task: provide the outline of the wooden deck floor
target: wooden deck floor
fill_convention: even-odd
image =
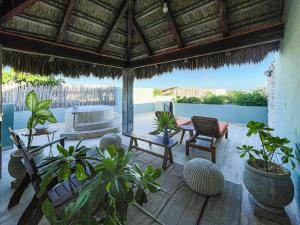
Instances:
[[[229,139],[222,141],[217,150],[216,164],[219,166],[223,173],[226,180],[233,183],[242,184],[243,160],[239,158],[239,154],[235,147],[245,144],[250,144],[256,146],[260,145],[256,137],[246,138],[246,129],[245,125],[231,124],[229,126]],[[0,181],[0,225],[15,225],[22,209],[25,207],[32,195],[32,190],[28,188],[24,197],[19,205],[8,211],[7,208],[8,201],[12,192],[10,185],[12,178],[8,175],[7,166],[9,156],[12,151],[5,151],[3,154],[4,165],[3,166],[3,177]],[[249,195],[243,184],[241,215],[241,225],[274,225],[279,224],[265,219],[258,218],[253,215],[253,207],[249,199]],[[173,155],[175,162],[184,165],[190,158],[199,157],[210,159],[210,155],[207,153],[195,150],[191,150],[190,157],[185,157],[185,152],[184,145],[178,145],[174,148]],[[135,131],[142,133],[146,133],[152,130],[153,118],[153,114],[143,114],[135,117]],[[287,212],[293,225],[297,225],[300,224],[300,213],[295,200],[286,209]],[[83,142],[87,146],[94,146],[99,143],[99,139],[90,139]],[[34,140],[36,144],[47,142],[46,137],[42,137]],[[123,136],[123,144],[128,145],[129,139]],[[71,145],[77,142],[75,141],[68,141],[65,145]],[[162,150],[158,148],[154,148],[151,150],[160,152]],[[173,138],[179,140],[180,136],[177,135]],[[41,224],[47,224],[47,221],[42,221]],[[63,128],[63,126],[59,126],[58,127]],[[59,133],[55,135],[58,137]],[[147,144],[145,147],[149,147]]]

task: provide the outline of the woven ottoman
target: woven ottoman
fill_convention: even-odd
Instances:
[[[105,134],[100,140],[99,145],[100,150],[102,150],[102,151],[106,149],[109,145],[113,145],[117,147],[118,148],[122,147],[121,146],[122,140],[120,135],[115,133],[107,133],[109,134]]]
[[[183,173],[184,180],[189,188],[200,194],[209,196],[218,194],[222,192],[224,187],[224,177],[222,173],[218,167],[213,163],[211,161],[199,158],[190,160],[186,164]]]

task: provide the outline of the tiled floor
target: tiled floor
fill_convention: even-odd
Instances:
[[[236,147],[245,144],[250,144],[256,146],[259,144],[257,137],[246,138],[246,129],[245,125],[239,124],[229,124],[229,139],[221,142],[217,150],[216,164],[219,166],[223,173],[226,180],[236,183],[242,184],[243,160],[240,158]],[[26,204],[32,193],[30,189],[28,189],[26,194],[20,205],[8,211],[6,209],[11,192],[10,183],[12,179],[7,172],[7,164],[11,150],[3,153],[4,164],[3,173],[3,179],[0,180],[0,225],[13,225],[20,214],[20,212]],[[249,196],[247,191],[243,185],[243,197],[241,217],[242,219],[241,224],[246,225],[272,225],[278,224],[264,219],[253,217],[253,207],[249,200]],[[211,154],[197,150],[192,150],[189,157],[185,157],[185,146],[182,144],[178,144],[173,151],[174,162],[181,164],[185,164],[190,158],[199,157],[209,159]],[[138,133],[147,133],[153,129],[153,113],[135,115],[135,125],[134,130]],[[300,213],[295,200],[286,209],[291,220],[294,225],[300,224]],[[84,146],[93,146],[98,145],[100,139],[88,139],[83,141]],[[38,144],[47,142],[47,137],[39,137],[34,140],[34,143]],[[127,137],[122,137],[123,143],[128,146],[129,140]],[[67,141],[66,146],[73,145],[78,141]],[[152,148],[153,151],[161,152],[161,148]],[[59,129],[63,130],[63,124],[56,125]],[[174,138],[179,140],[181,134],[177,134]],[[149,145],[140,143],[144,147],[149,148]],[[59,133],[57,133],[55,138],[59,138]],[[45,220],[42,224],[47,224]]]

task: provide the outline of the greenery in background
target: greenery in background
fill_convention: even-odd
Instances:
[[[267,96],[266,91],[262,89],[257,89],[259,90],[254,90],[250,92],[238,91],[230,92],[228,96],[228,98],[231,104],[241,105],[246,106],[267,106]]]
[[[43,213],[52,225],[67,225],[71,224],[82,225],[90,224],[109,225],[125,225],[126,221],[128,206],[134,204],[142,204],[147,202],[147,192],[155,193],[160,189],[160,185],[155,180],[161,176],[162,169],[154,169],[150,164],[144,171],[136,164],[132,166],[130,163],[135,153],[131,151],[126,152],[124,149],[117,149],[115,146],[111,145],[103,152],[96,148],[96,155],[90,158],[87,153],[92,149],[83,148],[79,148],[80,142],[76,147],[71,146],[68,150],[58,145],[60,155],[56,157],[48,157],[44,160],[51,163],[41,184],[40,196],[44,194],[45,188],[53,178],[53,171],[58,172],[60,180],[69,180],[71,172],[75,172],[77,178],[82,184],[81,190],[77,198],[65,206],[62,217],[58,218],[50,201],[46,199],[42,206]],[[93,215],[96,213],[101,216],[97,220]],[[84,186],[82,182],[89,180]]]
[[[162,132],[166,129],[175,129],[176,125],[176,120],[172,114],[169,112],[164,112],[166,111],[162,112],[161,112],[159,116],[156,116],[158,117],[154,119],[155,126],[158,128],[156,129]]]
[[[162,96],[163,94],[161,89],[158,89],[154,88],[153,91],[153,96],[156,96],[154,97],[158,96]]]
[[[294,160],[297,159],[293,153],[293,149],[287,146],[286,146],[290,141],[286,138],[282,138],[277,136],[273,136],[271,132],[275,129],[267,127],[264,123],[254,121],[250,121],[247,125],[248,130],[247,135],[248,137],[254,135],[258,135],[260,139],[261,143],[261,149],[257,149],[253,146],[245,145],[245,144],[238,148],[241,152],[240,157],[242,158],[249,155],[249,159],[252,163],[253,167],[263,170],[264,172],[279,173],[283,172],[280,166],[284,164],[291,163],[293,169],[295,168],[295,164]],[[281,160],[281,164],[277,165],[274,159],[275,154],[279,155]]]
[[[45,122],[56,123],[56,119],[53,114],[49,109],[49,107],[52,103],[52,100],[40,100],[34,91],[30,91],[27,95],[25,99],[25,104],[28,109],[31,113],[31,115],[27,123],[27,127],[29,131],[28,141],[27,148],[30,149],[32,140],[32,135],[33,129],[39,124],[44,126]]]
[[[12,69],[8,70],[10,71],[3,71],[3,76],[2,83],[5,84],[11,82],[22,84],[20,83],[29,84],[35,86],[45,85],[56,86],[60,85],[64,83],[64,80],[61,78],[56,78],[52,76],[48,76],[32,75],[34,74],[16,72]]]
[[[267,106],[267,96],[265,90],[261,89],[257,89],[259,90],[248,91],[250,92],[242,91],[237,91],[229,92],[228,94],[224,95],[216,95],[210,92],[207,93],[201,97],[178,97],[176,101],[178,103],[207,104],[230,104],[246,106]]]

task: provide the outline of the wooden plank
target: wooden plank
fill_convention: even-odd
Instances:
[[[165,4],[167,5],[169,11],[165,12],[165,15],[167,19],[170,31],[171,31],[174,40],[180,49],[181,48],[183,47],[183,44],[181,36],[178,28],[176,24],[175,19],[172,12],[170,8],[169,0],[165,0],[164,3]]]
[[[133,102],[133,92],[134,74],[134,70],[132,69],[124,69],[123,72],[123,79],[122,86],[123,84],[122,93],[122,132],[124,133],[128,133],[132,132],[133,128],[133,117],[134,113]]]
[[[127,0],[123,0],[120,7],[116,17],[114,19],[112,23],[113,24],[111,28],[105,38],[103,43],[101,45],[99,49],[100,52],[103,52],[104,47],[110,42],[112,38],[115,31],[117,30],[119,23],[124,16],[124,15],[128,8]]]
[[[209,197],[205,207],[202,214],[201,218],[198,224],[201,225],[218,225],[219,223],[222,211],[222,208],[224,204],[225,195],[226,195],[228,184],[227,186],[227,182],[225,182],[224,187],[224,191],[219,195]]]
[[[227,18],[226,5],[226,1],[224,0],[219,0],[219,4],[220,18],[220,24],[224,38],[225,37],[229,35],[229,30]]]
[[[62,44],[52,42],[40,39],[37,38],[0,30],[0,42],[3,46],[4,49],[12,50],[22,52],[26,52],[41,55],[52,56],[69,59],[82,62],[91,63],[97,65],[102,65],[121,68],[126,66],[126,62],[122,60],[117,59],[108,57],[101,54],[77,48]]]
[[[1,12],[0,24],[2,24],[6,22],[18,14],[23,12],[26,9],[31,6],[36,2],[39,0],[22,0],[15,3],[17,4],[13,7],[8,9],[2,13]]]
[[[125,133],[124,136],[131,137],[133,137],[138,140],[146,142],[151,144],[158,145],[158,146],[171,148],[175,146],[175,145],[179,142],[172,139],[169,139],[169,143],[168,144],[164,144],[163,141],[163,137],[155,135],[138,135],[133,132],[129,132],[131,133]]]
[[[129,63],[131,60],[132,41],[132,37],[133,21],[133,0],[128,0],[128,9],[127,26],[127,62]]]
[[[284,33],[283,29],[284,27],[283,23],[278,23],[278,24],[267,26],[262,27],[255,30],[249,31],[243,33],[232,35],[227,37],[223,37],[217,40],[213,40],[204,44],[194,45],[188,46],[180,49],[172,50],[166,53],[158,54],[140,59],[132,60],[131,66],[135,68],[159,64],[176,61],[185,59],[190,58],[219,53],[245,48],[253,46],[262,45],[268,43],[278,43],[283,37]]]
[[[69,0],[69,2],[67,6],[64,18],[61,25],[60,30],[58,34],[56,42],[61,43],[65,34],[66,30],[69,25],[71,21],[71,19],[72,13],[74,9],[76,4],[76,0]]]

